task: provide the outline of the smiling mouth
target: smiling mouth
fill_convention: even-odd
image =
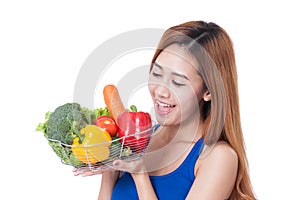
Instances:
[[[169,104],[158,101],[156,101],[157,105],[157,110],[158,114],[163,115],[165,115],[171,112],[176,106],[176,105]]]

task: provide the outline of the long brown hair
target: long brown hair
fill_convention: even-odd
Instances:
[[[152,66],[160,53],[167,47],[172,44],[184,45],[192,56],[198,61],[198,71],[211,95],[211,101],[207,102],[204,101],[200,102],[200,108],[201,116],[204,120],[205,127],[204,140],[207,145],[211,145],[221,140],[226,141],[234,149],[238,156],[238,171],[235,186],[230,196],[231,200],[241,199],[250,200],[256,199],[252,188],[248,170],[248,163],[245,150],[245,146],[241,127],[240,116],[236,64],[232,41],[224,29],[212,22],[208,23],[201,21],[191,21],[169,28],[163,35],[152,60]]]

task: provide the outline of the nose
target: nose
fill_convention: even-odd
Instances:
[[[155,93],[159,98],[168,99],[170,96],[170,92],[168,88],[162,85],[158,85],[156,88]]]

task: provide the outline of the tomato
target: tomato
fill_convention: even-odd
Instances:
[[[100,116],[94,121],[94,125],[95,125],[105,130],[109,133],[111,137],[115,137],[118,130],[118,128],[116,124],[116,123],[112,117],[108,116]]]

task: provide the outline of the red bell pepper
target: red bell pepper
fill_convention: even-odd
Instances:
[[[149,113],[143,112],[133,112],[136,111],[136,107],[134,106],[129,107],[131,108],[132,112],[128,111],[125,111],[120,114],[119,115],[117,120],[118,128],[119,128],[118,133],[118,137],[123,138],[120,142],[124,142],[124,145],[129,147],[136,152],[140,152],[144,150],[147,145],[148,145],[150,138],[152,123],[151,117]]]

